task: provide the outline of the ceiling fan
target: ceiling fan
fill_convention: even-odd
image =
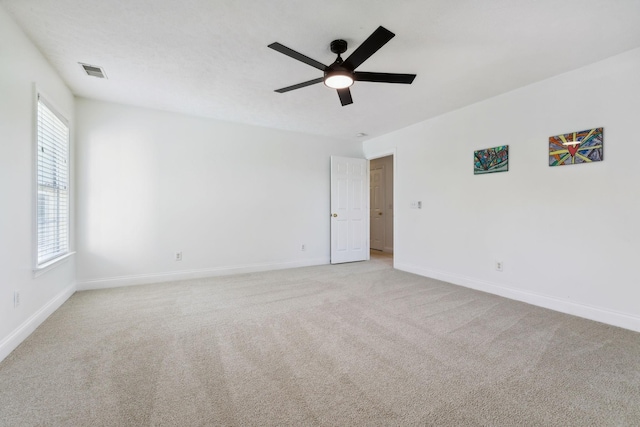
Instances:
[[[348,105],[353,103],[349,87],[356,81],[362,81],[384,83],[392,83],[411,84],[415,78],[415,74],[380,73],[376,72],[362,72],[354,70],[359,66],[396,35],[380,25],[345,61],[339,56],[347,50],[347,42],[341,39],[332,41],[330,45],[331,52],[338,54],[337,58],[331,65],[327,66],[279,43],[271,43],[268,47],[320,70],[324,72],[325,76],[276,90],[274,92],[283,93],[322,82],[328,87],[337,90],[342,106]]]

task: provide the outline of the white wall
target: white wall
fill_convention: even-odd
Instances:
[[[32,270],[34,253],[32,253],[33,231],[34,123],[34,83],[69,121],[73,128],[73,96],[45,59],[0,6],[0,138],[2,151],[0,157],[0,361],[5,357],[52,312],[74,292],[75,263],[73,257],[40,276],[34,277]],[[15,289],[21,292],[21,305],[14,309],[13,301]],[[71,230],[73,238],[73,221]]]
[[[81,99],[77,99],[77,201],[78,288],[84,289],[308,265],[329,263],[329,191],[330,155],[362,157],[361,143],[335,140],[270,129],[234,124],[164,112]],[[175,251],[183,251],[183,261],[174,261]]]
[[[364,149],[367,158],[396,149],[396,207],[395,264],[398,268],[640,331],[640,281],[636,267],[640,256],[640,145],[637,128],[640,112],[640,48],[601,62],[511,92],[365,142]],[[548,167],[548,136],[593,128],[604,126],[604,162],[555,167]],[[473,150],[503,145],[510,145],[509,172],[473,176]],[[423,200],[423,210],[409,208],[411,200]],[[504,262],[504,272],[497,272],[493,266],[496,259]]]

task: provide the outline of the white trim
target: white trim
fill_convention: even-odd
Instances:
[[[402,263],[396,263],[394,268],[423,276],[448,282],[457,285],[493,294],[545,308],[572,315],[635,331],[640,332],[640,318],[629,314],[561,299],[555,297],[537,293],[509,288],[489,282],[456,274],[424,268]]]
[[[69,252],[65,254],[38,266],[38,267],[34,268],[33,273],[33,277],[38,277],[64,263],[62,261],[67,261],[70,257],[76,254],[76,252]]]
[[[0,342],[0,362],[4,359],[27,338],[39,326],[53,313],[76,292],[76,285],[72,284],[63,290],[42,307]]]
[[[396,148],[394,147],[395,148],[385,150],[381,152],[377,152],[373,154],[368,154],[364,157],[368,160],[372,160],[376,159],[390,156],[390,155],[395,157],[396,153]]]
[[[111,277],[77,282],[77,290],[91,290],[156,283],[171,281],[186,280],[211,277],[285,269],[329,264],[330,259],[327,257],[308,260],[277,263],[256,264],[237,266],[230,266],[206,269],[185,270],[172,272],[156,273]]]
[[[38,243],[37,239],[38,231],[37,223],[38,177],[38,169],[37,165],[38,161],[38,101],[40,94],[40,90],[36,83],[33,83],[32,114],[32,132],[31,151],[32,155],[31,164],[32,169],[31,174],[31,230],[31,262],[32,272],[38,269]]]

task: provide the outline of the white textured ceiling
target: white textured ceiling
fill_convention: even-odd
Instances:
[[[481,100],[556,75],[640,46],[640,0],[306,0],[0,0],[0,4],[8,11],[59,72],[74,94],[82,97],[173,111],[229,121],[349,139],[362,132],[374,137]],[[354,104],[342,107],[335,91],[318,84],[283,94],[273,90],[322,76],[320,71],[266,47],[275,41],[328,65],[336,58],[329,50],[329,42],[340,37],[350,43],[345,58],[381,24],[397,36],[357,69],[363,71],[417,73],[413,85],[356,82],[351,89]],[[107,81],[87,76],[77,62],[105,67]]]

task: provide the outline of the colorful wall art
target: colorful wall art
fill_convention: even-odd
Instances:
[[[595,162],[603,160],[603,127],[577,132],[549,137],[549,166],[559,166],[564,165]]]
[[[482,174],[508,171],[508,145],[474,151],[474,175]]]

